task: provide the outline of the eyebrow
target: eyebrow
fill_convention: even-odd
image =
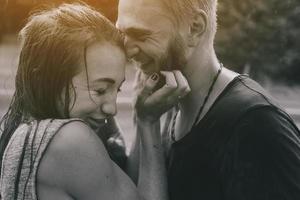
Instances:
[[[130,28],[124,30],[125,33],[129,35],[138,37],[140,36],[149,35],[153,32],[147,29],[134,27],[130,27]]]

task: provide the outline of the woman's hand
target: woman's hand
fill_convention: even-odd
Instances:
[[[137,97],[135,103],[135,108],[137,120],[147,121],[150,122],[154,122],[160,119],[161,115],[168,111],[171,108],[178,103],[180,99],[190,92],[190,88],[187,81],[183,75],[180,71],[176,70],[177,71],[160,71],[161,76],[156,73],[153,74],[144,81],[140,81],[139,85],[137,87]],[[161,87],[157,88],[160,82],[161,84],[161,79],[165,79],[165,83]]]

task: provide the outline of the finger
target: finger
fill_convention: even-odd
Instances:
[[[154,99],[152,100],[156,101],[156,99],[164,99],[174,98],[176,99],[180,93],[175,91],[178,89],[178,84],[176,80],[175,75],[173,71],[161,71],[161,74],[165,77],[166,81],[165,85],[156,91],[152,94],[150,99]]]
[[[166,76],[166,82],[170,83],[171,81],[171,84],[166,84],[161,88],[148,97],[146,102],[145,103],[154,105],[157,104],[161,104],[173,106],[174,105],[183,97],[191,91],[191,90],[188,83],[186,79],[180,71],[176,70],[177,71],[167,72],[162,72],[163,75]],[[173,77],[175,78],[176,84],[172,83],[172,79],[171,72],[174,76]]]
[[[177,84],[177,89],[175,93],[178,97],[182,97],[189,93],[191,89],[190,88],[188,82],[184,76],[181,71],[177,70],[175,70],[173,71]]]
[[[166,98],[170,95],[176,91],[177,87],[177,83],[174,75],[173,72],[171,72],[161,71],[161,75],[165,77],[165,84],[160,88],[153,93],[154,97],[157,98]]]
[[[148,97],[145,103],[146,104],[150,106],[150,104],[153,105],[159,104],[166,105],[170,103],[172,104],[173,102],[178,101],[178,97],[175,92],[176,90],[176,88],[173,88],[169,86],[166,85],[161,88],[153,93],[149,96]]]
[[[152,92],[152,91],[155,87],[159,80],[159,75],[157,73],[153,73],[146,81],[144,87],[144,89],[143,90],[148,92],[148,91]]]
[[[143,102],[145,99],[151,95],[154,88],[158,82],[159,80],[159,75],[156,73],[155,73],[151,75],[146,81],[143,88],[138,96],[138,101],[139,101]]]
[[[142,72],[141,70],[137,70],[137,73],[136,71],[135,76],[133,84],[133,89],[136,91],[140,90],[141,86],[142,87],[144,80],[142,76]]]
[[[165,77],[166,81],[165,86],[170,88],[171,89],[177,89],[177,84],[175,76],[173,72],[171,71],[161,71],[160,73]]]

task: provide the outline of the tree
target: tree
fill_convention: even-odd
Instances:
[[[283,1],[279,0],[245,0],[241,1],[237,0],[219,0],[219,28],[216,40],[216,45],[217,53],[226,66],[230,66],[240,72],[249,69],[251,76],[261,81],[266,76],[274,80],[292,84],[300,83],[300,40],[298,39],[300,34],[300,4],[298,0],[287,0]]]

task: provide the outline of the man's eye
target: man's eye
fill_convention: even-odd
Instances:
[[[144,42],[147,40],[148,36],[146,35],[140,35],[142,36],[138,36],[137,39],[138,40]]]
[[[144,41],[149,37],[148,34],[138,33],[132,33],[128,36],[135,40],[142,41]]]

